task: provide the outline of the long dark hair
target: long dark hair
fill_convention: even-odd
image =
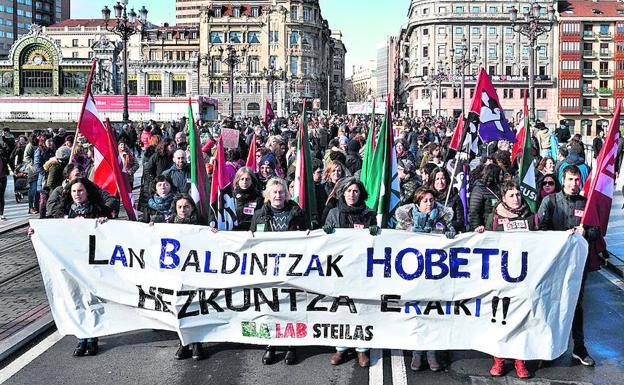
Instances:
[[[167,153],[167,147],[172,143],[172,139],[167,138],[167,139],[160,140],[156,147],[156,153],[162,156],[168,157],[171,155]]]
[[[347,177],[342,180],[339,187],[337,192],[338,198],[341,202],[346,203],[344,199],[344,194],[349,187],[353,185],[357,186],[360,192],[359,198],[355,205],[359,207],[365,205],[365,202],[368,198],[368,194],[364,185],[358,178],[351,176],[352,177]]]
[[[110,217],[110,210],[105,205],[102,194],[99,189],[95,184],[85,177],[80,178],[77,178],[68,183],[64,188],[62,194],[62,199],[64,210],[66,215],[73,203],[73,199],[71,195],[71,190],[72,186],[79,183],[83,185],[87,193],[88,202],[93,206],[95,214]]]
[[[191,196],[190,194],[184,193],[179,193],[174,196],[172,203],[172,215],[176,216],[177,215],[176,206],[177,202],[183,199],[188,201],[192,208],[192,211],[191,216],[195,215],[195,217],[199,215],[197,206],[194,200]]]
[[[497,190],[499,185],[502,180],[503,173],[501,167],[496,164],[492,163],[485,166],[482,173],[481,180],[484,185],[489,188],[493,190]]]

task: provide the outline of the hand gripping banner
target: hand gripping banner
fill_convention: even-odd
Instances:
[[[211,232],[208,227],[164,224],[149,225],[116,220],[101,224],[87,219],[31,220],[33,239],[52,312],[60,333],[85,338],[144,329],[176,330],[184,344],[195,342],[232,342],[268,345],[317,345],[419,350],[478,350],[495,356],[522,359],[554,359],[566,351],[588,246],[582,237],[564,232],[534,232],[463,234],[452,240],[439,236],[383,229],[379,236],[371,236],[367,230],[339,230],[327,236],[323,231],[272,233]]]

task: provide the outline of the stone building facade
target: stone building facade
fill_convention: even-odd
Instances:
[[[528,88],[528,65],[529,51],[528,40],[513,31],[510,19],[510,8],[515,5],[521,17],[530,5],[531,1],[482,0],[478,1],[458,0],[412,0],[409,9],[409,21],[400,33],[397,46],[398,74],[397,97],[400,109],[412,116],[433,115],[449,116],[462,114],[462,103],[459,72],[452,70],[455,66],[453,52],[456,58],[462,51],[462,37],[467,40],[468,56],[475,56],[476,60],[466,71],[466,109],[470,102],[479,68],[483,67],[490,74],[508,118],[515,116],[523,107],[523,90]],[[557,99],[557,60],[556,27],[553,31],[538,37],[536,60],[536,118],[553,125],[559,120],[556,113]],[[438,87],[428,86],[431,68],[439,69],[439,62],[450,70],[445,71],[448,75],[441,85],[441,91],[438,96]],[[544,11],[551,2],[538,0]],[[442,108],[438,111],[439,100]]]

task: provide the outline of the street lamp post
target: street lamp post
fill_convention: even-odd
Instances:
[[[430,73],[427,84],[429,89],[430,109],[431,116],[433,116],[432,105],[432,99],[431,94],[433,89],[436,88],[438,95],[438,115],[441,110],[441,86],[443,81],[448,79],[450,72],[451,72],[447,63],[443,64],[441,60],[439,60],[437,69],[432,66],[429,70]]]
[[[231,122],[234,123],[234,70],[235,66],[241,63],[245,60],[246,52],[247,52],[246,48],[242,48],[240,54],[237,53],[235,48],[230,44],[227,48],[227,52],[228,52],[226,57],[223,56],[224,50],[221,46],[219,49],[219,60],[228,66],[229,70],[229,84],[231,101],[230,102],[230,114]]]
[[[477,58],[477,51],[478,50],[474,49],[470,58],[468,55],[468,50],[469,52],[467,41],[464,36],[461,41],[461,54],[456,59],[455,54],[455,50],[451,51],[451,59],[455,68],[454,68],[461,76],[461,88],[462,110],[462,115],[465,119],[465,83],[466,69],[472,64],[476,62]]]
[[[105,29],[121,37],[123,44],[123,80],[122,84],[123,100],[123,120],[125,124],[129,121],[128,102],[128,60],[127,56],[128,52],[127,45],[130,37],[141,30],[136,23],[138,18],[139,24],[146,24],[148,11],[143,5],[139,12],[138,16],[133,8],[127,13],[128,0],[123,0],[112,7],[115,13],[115,20],[113,25],[109,25],[110,21],[111,11],[106,5],[102,10],[102,15],[105,21]]]
[[[276,111],[275,104],[275,90],[274,81],[283,79],[283,73],[282,69],[278,68],[276,69],[272,63],[267,70],[265,67],[261,72],[261,78],[267,80],[270,88],[271,96],[271,107]]]
[[[513,5],[510,11],[510,17],[512,24],[513,30],[517,33],[528,38],[529,42],[529,99],[530,120],[533,124],[536,118],[535,113],[535,55],[536,45],[538,37],[551,31],[555,20],[555,11],[552,5],[548,5],[546,17],[540,13],[542,7],[533,0],[528,11],[523,16],[525,17],[520,22],[518,19],[518,11]]]

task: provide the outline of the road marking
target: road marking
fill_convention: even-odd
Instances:
[[[369,380],[369,385],[383,385],[383,349],[370,349],[370,357]]]
[[[391,350],[392,377],[393,385],[407,385],[407,376],[406,372],[405,359],[402,350]]]
[[[599,270],[599,272],[608,280],[619,288],[619,289],[624,291],[624,281],[619,277],[613,273],[604,269]]]
[[[31,362],[46,351],[64,337],[60,335],[57,331],[52,334],[30,349],[0,371],[0,384],[6,381],[21,370]]]

